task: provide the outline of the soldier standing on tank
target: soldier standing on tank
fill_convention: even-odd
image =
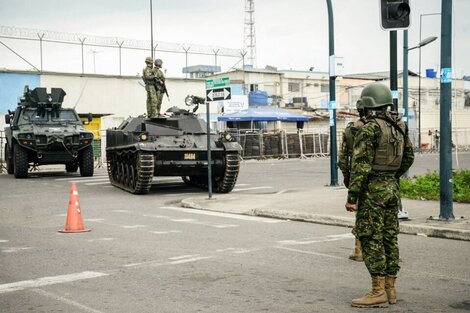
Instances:
[[[156,100],[156,106],[157,116],[160,116],[161,104],[162,104],[163,94],[165,93],[166,87],[165,82],[165,78],[164,74],[161,69],[163,63],[161,59],[156,59],[155,61],[154,74],[155,78]]]
[[[142,77],[144,81],[147,94],[147,116],[150,118],[155,117],[155,111],[157,104],[157,95],[155,83],[155,76],[153,68],[153,60],[150,56],[145,59],[146,66],[143,70],[143,75]]]
[[[392,104],[392,95],[390,89],[384,85],[377,83],[365,87],[361,94],[361,99],[366,112],[366,123],[359,130],[355,138],[351,171],[351,176],[346,207],[347,211],[356,212],[355,232],[361,243],[364,262],[371,276],[372,282],[372,290],[361,298],[351,300],[353,307],[386,307],[390,304],[396,303],[396,295],[395,282],[399,268],[399,254],[398,239],[399,227],[397,214],[399,209],[399,178],[410,168],[414,159],[413,148],[408,136],[408,131],[400,116],[387,110]]]
[[[338,165],[342,172],[343,176],[343,181],[346,188],[349,188],[352,156],[354,143],[354,139],[360,127],[365,124],[365,119],[364,108],[361,100],[359,99],[356,104],[356,107],[360,117],[359,119],[353,122],[348,123],[343,133],[342,138],[342,143],[340,148],[339,159]],[[356,238],[353,253],[349,257],[349,259],[360,262],[364,261],[363,260],[362,256],[360,240]]]

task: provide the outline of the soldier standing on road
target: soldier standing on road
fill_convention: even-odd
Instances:
[[[155,116],[155,111],[157,103],[157,94],[155,84],[155,76],[153,68],[153,61],[151,57],[147,57],[145,60],[146,66],[143,70],[143,75],[142,77],[144,81],[147,94],[147,117],[151,118]]]
[[[163,95],[165,92],[166,87],[165,82],[165,78],[164,74],[161,69],[163,63],[161,59],[156,59],[155,62],[154,74],[155,78],[156,98],[156,104],[157,116],[160,116],[161,105],[162,103]]]
[[[356,104],[356,107],[360,117],[358,120],[349,123],[345,129],[342,136],[342,142],[339,155],[339,160],[338,164],[342,172],[344,180],[343,181],[346,188],[349,188],[351,167],[351,163],[353,151],[354,143],[354,139],[360,127],[365,124],[364,113],[364,108],[361,100],[359,99]],[[355,241],[355,245],[353,253],[349,257],[349,259],[360,262],[364,261],[363,260],[362,256],[360,240],[356,238]]]
[[[399,270],[399,253],[398,240],[399,226],[397,217],[400,199],[398,180],[410,168],[414,159],[413,148],[408,136],[407,128],[400,116],[387,110],[388,106],[392,106],[392,95],[390,89],[384,85],[377,83],[365,87],[360,96],[366,112],[366,124],[360,128],[355,139],[349,188],[347,202],[345,206],[347,211],[353,212],[357,211],[355,229],[356,235],[361,242],[364,261],[372,279],[372,290],[363,297],[352,300],[352,307],[386,307],[390,304],[396,303],[395,281]]]

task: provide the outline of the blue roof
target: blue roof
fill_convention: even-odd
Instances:
[[[231,122],[240,121],[302,121],[306,122],[310,119],[306,116],[290,112],[286,110],[275,108],[271,108],[261,107],[259,108],[251,108],[234,113],[222,115],[218,117],[218,121],[233,121]]]

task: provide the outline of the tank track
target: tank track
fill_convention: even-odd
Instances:
[[[228,193],[232,191],[235,186],[237,179],[239,171],[240,163],[240,158],[238,153],[227,153],[225,157],[225,171],[223,177],[215,177],[213,180],[213,186],[214,192],[221,193]]]
[[[224,175],[222,176],[213,177],[212,184],[213,191],[217,193],[228,193],[232,191],[235,186],[237,179],[239,171],[240,163],[240,158],[238,153],[229,153],[225,155],[225,168]],[[208,189],[207,179],[207,175],[203,176],[183,176],[182,178],[184,182],[188,185],[195,186],[204,189]]]
[[[121,151],[107,151],[107,162],[108,174],[111,184],[128,192],[135,194],[145,194],[149,192],[152,184],[155,163],[154,162],[154,155],[150,152],[131,150],[123,150]]]

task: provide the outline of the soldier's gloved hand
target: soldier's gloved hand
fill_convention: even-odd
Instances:
[[[345,205],[346,210],[349,212],[353,212],[357,211],[357,206],[356,204],[352,204],[348,202]]]

